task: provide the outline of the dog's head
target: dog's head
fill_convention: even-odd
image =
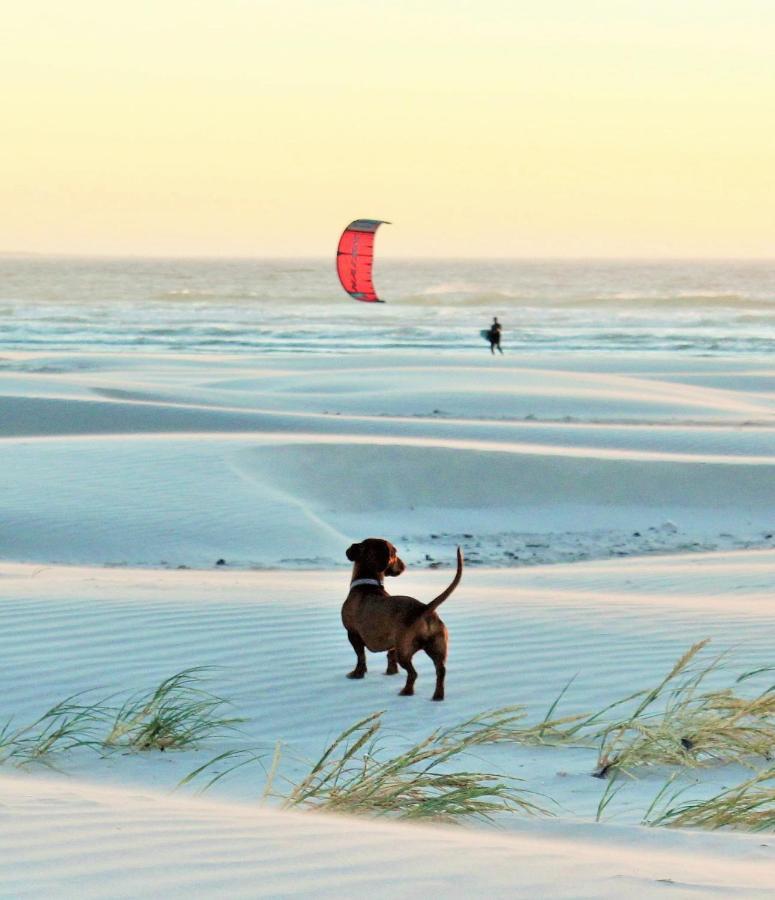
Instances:
[[[380,538],[368,538],[361,542],[351,545],[346,552],[348,560],[360,564],[365,569],[372,570],[381,575],[392,576],[399,576],[405,569],[405,563],[398,557],[395,546],[390,542]]]

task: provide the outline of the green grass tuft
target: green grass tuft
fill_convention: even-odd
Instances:
[[[81,748],[102,752],[118,748],[139,750],[188,748],[236,727],[243,719],[223,716],[226,701],[200,688],[205,666],[185,670],[165,680],[154,690],[134,695],[118,707],[110,705],[110,698],[90,704],[76,701],[90,692],[74,695],[55,705],[31,724],[15,729],[10,719],[0,729],[0,765],[6,763],[21,766],[37,763],[52,765],[55,754]]]
[[[272,790],[279,761],[279,745],[275,752],[262,796],[274,797],[284,809],[300,808],[406,819],[429,819],[452,822],[468,819],[490,820],[499,813],[512,812],[534,815],[549,813],[530,798],[534,794],[524,789],[522,780],[508,776],[452,769],[452,764],[460,755],[484,744],[510,739],[511,731],[524,714],[521,707],[509,707],[478,715],[450,728],[439,728],[398,755],[390,755],[382,750],[379,741],[383,712],[374,713],[349,726],[330,744],[304,777],[283,793]],[[181,785],[201,776],[207,770],[227,760],[235,764],[220,771],[208,781],[203,790],[245,764],[256,761],[263,765],[261,753],[250,750],[238,750],[215,758],[186,777]]]
[[[76,694],[53,706],[31,724],[13,731],[10,719],[0,731],[0,764],[9,763],[21,767],[36,763],[50,765],[55,754],[82,747],[97,749],[100,743],[97,732],[101,719],[99,706],[86,706],[73,702],[82,694]]]
[[[628,773],[640,766],[667,765],[686,767],[731,763],[750,764],[757,759],[769,759],[775,745],[775,690],[771,687],[752,698],[741,697],[731,689],[710,691],[700,690],[706,678],[720,668],[723,657],[719,655],[703,666],[692,665],[709,641],[700,641],[684,654],[656,687],[640,693],[640,702],[627,717],[607,725],[596,734],[600,744],[596,775],[604,778],[616,770]],[[753,673],[747,673],[737,679],[738,684]]]
[[[504,739],[502,729],[508,730],[511,718],[522,714],[497,711],[479,716],[451,728],[437,730],[395,757],[382,753],[377,740],[383,713],[374,713],[345,730],[333,741],[307,775],[284,799],[284,808],[303,807],[350,813],[364,813],[377,816],[387,815],[402,819],[430,819],[453,822],[465,819],[491,820],[497,813],[518,812],[533,815],[547,812],[531,800],[520,779],[488,773],[448,770],[449,764],[462,754],[485,743]]]
[[[200,688],[201,675],[208,667],[194,667],[167,678],[152,691],[133,695],[119,707],[112,710],[112,720],[109,731],[103,742],[104,749],[127,748],[138,750],[158,750],[181,749],[191,747],[226,730],[234,730],[245,719],[223,716],[222,711],[227,705],[227,701]]]

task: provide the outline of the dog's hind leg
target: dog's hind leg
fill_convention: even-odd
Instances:
[[[446,641],[443,637],[438,636],[428,645],[424,649],[426,653],[432,660],[434,664],[436,672],[436,685],[432,700],[436,701],[440,701],[444,700],[445,690],[446,663],[447,646]]]
[[[414,684],[417,678],[417,673],[412,663],[411,653],[409,654],[397,651],[397,660],[401,667],[407,671],[407,680],[404,687],[399,693],[404,696],[410,696],[414,694]]]
[[[393,675],[398,674],[399,671],[397,663],[397,658],[395,649],[392,649],[387,652],[387,668],[385,674],[388,675]]]
[[[347,677],[353,679],[360,679],[364,677],[367,671],[367,667],[365,653],[365,645],[356,631],[347,631],[348,638],[356,654],[357,660],[355,669],[348,673]]]

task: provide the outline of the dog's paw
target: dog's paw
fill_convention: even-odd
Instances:
[[[387,676],[390,676],[399,674],[399,670],[397,668],[395,669],[387,669],[384,674]]]
[[[406,687],[399,692],[399,696],[412,696],[414,695],[414,691],[411,687],[407,689]]]
[[[356,670],[352,670],[354,671],[349,672],[346,677],[350,679],[363,679],[366,673]]]
[[[444,700],[444,696],[443,694],[439,695],[434,694],[432,698],[431,697],[432,701],[442,701]]]

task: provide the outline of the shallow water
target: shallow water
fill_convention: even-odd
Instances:
[[[365,304],[349,299],[339,287],[331,260],[181,260],[0,257],[0,350],[177,350],[196,353],[289,351],[323,353],[376,349],[488,352],[479,334],[496,314],[503,324],[503,344],[506,351],[666,351],[709,355],[768,354],[775,351],[775,263],[756,262],[612,262],[445,260],[421,261],[376,260],[375,283],[385,304]]]

